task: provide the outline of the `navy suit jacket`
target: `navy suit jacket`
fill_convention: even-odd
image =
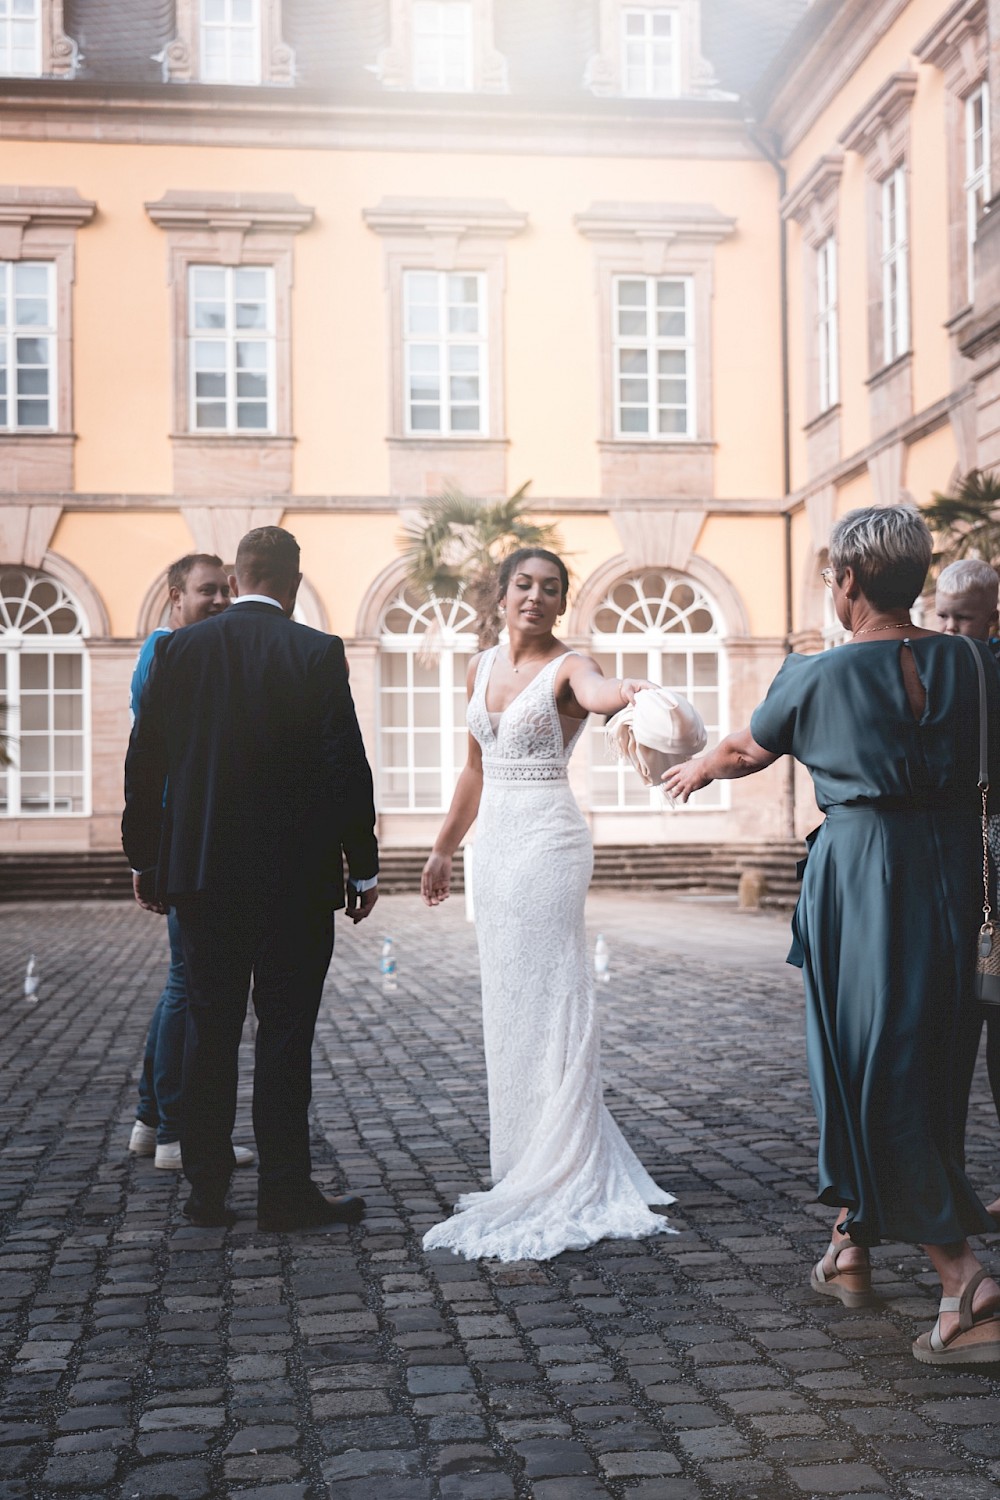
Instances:
[[[343,855],[354,879],[368,879],[378,872],[372,780],[350,692],[343,641],[289,620],[277,607],[248,600],[206,621],[173,632],[159,640],[126,757],[123,847],[134,870],[156,870],[156,893],[162,901],[199,893],[240,900],[250,893],[287,892],[344,905]]]

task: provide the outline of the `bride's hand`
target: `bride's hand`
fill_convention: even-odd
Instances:
[[[424,901],[428,906],[435,906],[448,898],[450,891],[452,864],[451,856],[432,853],[426,862],[421,877],[421,894]]]
[[[710,784],[714,778],[704,772],[705,759],[690,759],[663,772],[661,781],[670,797],[683,804],[694,793]]]
[[[655,689],[658,685],[646,679],[621,678],[620,683],[620,691],[625,704],[632,705],[635,701],[636,695],[641,691],[647,689]]]

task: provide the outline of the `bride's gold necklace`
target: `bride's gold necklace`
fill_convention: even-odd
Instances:
[[[898,622],[876,626],[866,627],[852,633],[856,637],[864,634],[895,629],[909,629],[913,628],[912,620],[905,622]]]
[[[516,666],[511,658],[508,649],[508,662],[515,674],[519,674],[521,669],[517,664]],[[528,657],[522,663],[522,665],[527,665],[538,659]]]

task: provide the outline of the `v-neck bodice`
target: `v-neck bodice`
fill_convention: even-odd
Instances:
[[[499,646],[482,653],[467,716],[469,729],[482,748],[484,779],[532,782],[565,779],[568,762],[586,721],[578,721],[567,740],[555,696],[555,682],[559,666],[571,652],[567,652],[545,664],[499,715],[489,713],[486,704],[487,686]]]

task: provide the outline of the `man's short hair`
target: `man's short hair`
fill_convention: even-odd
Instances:
[[[291,533],[277,526],[264,526],[248,532],[239,543],[236,556],[235,570],[241,585],[258,585],[266,581],[285,587],[292,587],[300,571],[300,551],[297,541]]]
[[[936,587],[938,593],[951,597],[974,591],[988,597],[994,608],[997,603],[1000,580],[996,571],[991,565],[980,559],[966,558],[951,563],[942,570],[938,578]]]
[[[184,592],[190,575],[195,566],[202,565],[222,569],[224,565],[221,558],[213,554],[201,553],[190,553],[180,558],[170,565],[167,574],[168,589],[176,589],[180,592]]]

